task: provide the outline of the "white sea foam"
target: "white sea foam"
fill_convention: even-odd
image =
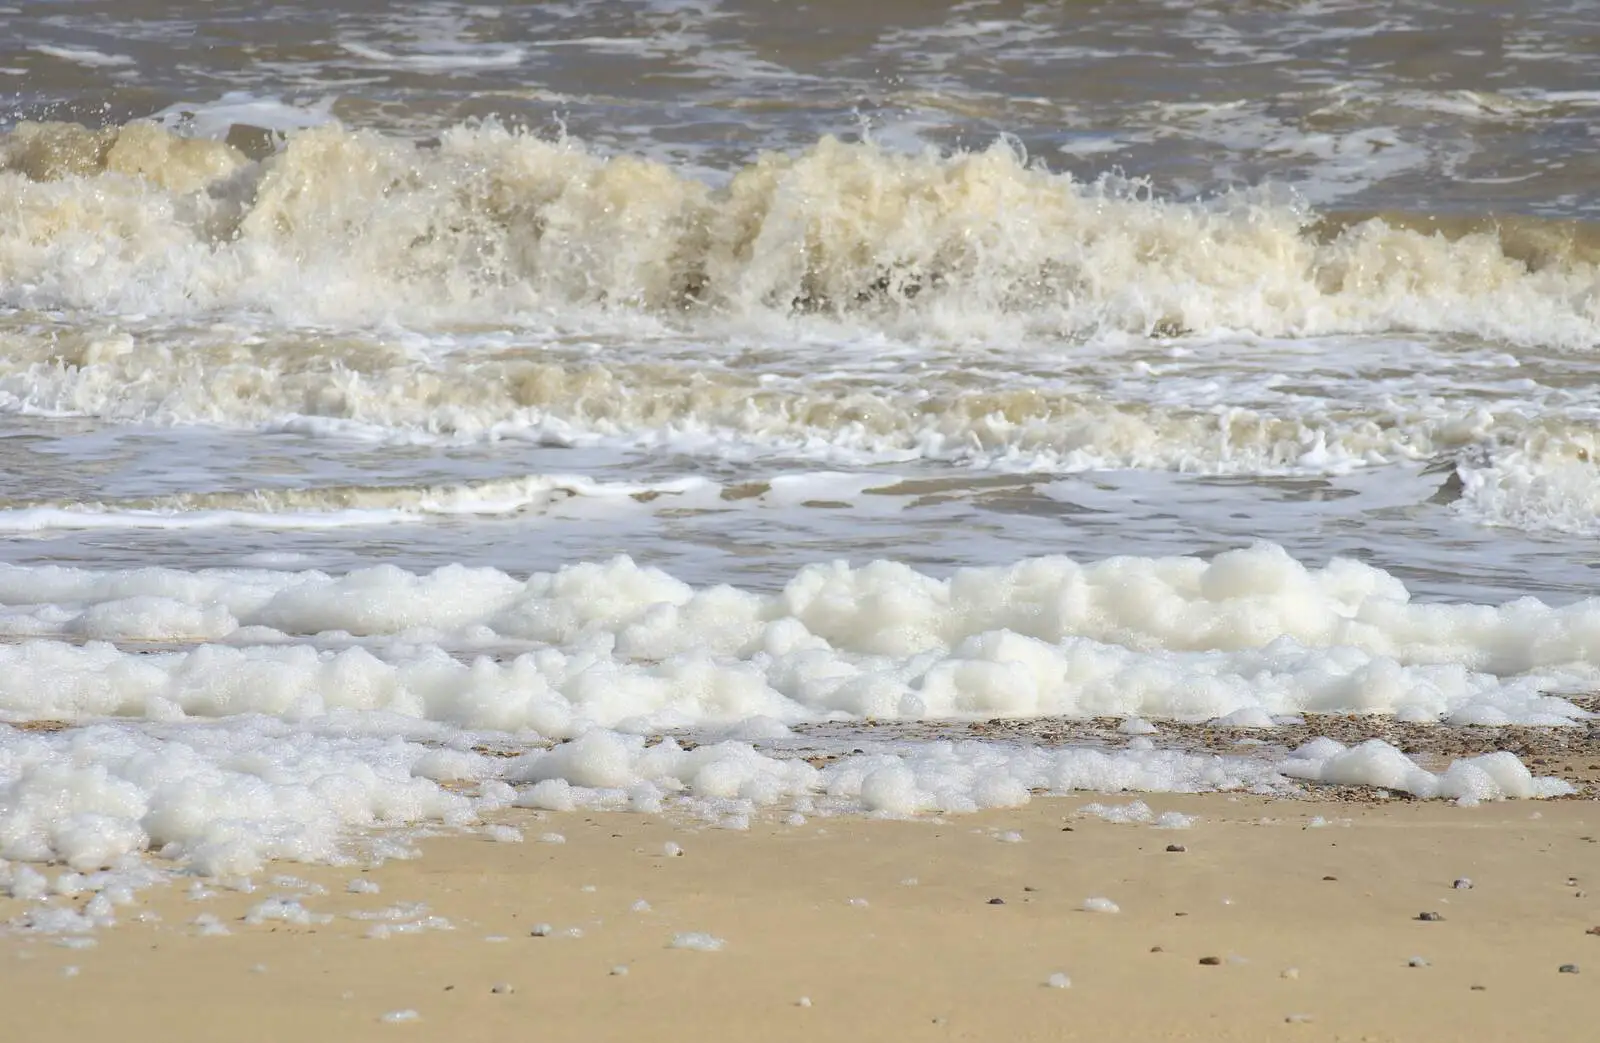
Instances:
[[[421,576],[384,565],[336,577],[319,573],[144,570],[104,573],[58,567],[0,567],[0,631],[24,640],[0,647],[0,713],[62,719],[111,714],[156,718],[256,712],[278,715],[378,709],[464,726],[575,735],[589,725],[667,727],[766,719],[783,724],[840,713],[891,718],[1055,714],[1214,720],[1234,713],[1264,726],[1276,715],[1312,712],[1388,712],[1421,722],[1561,724],[1584,716],[1547,689],[1592,680],[1600,653],[1600,606],[1588,601],[1553,608],[1528,598],[1501,606],[1418,604],[1393,575],[1346,559],[1309,569],[1273,545],[1258,545],[1205,560],[1120,558],[1084,565],[1059,557],[960,571],[942,580],[891,562],[807,567],[776,594],[760,595],[725,586],[699,589],[623,558],[517,579],[495,570],[451,566]],[[137,656],[105,642],[232,642]],[[443,648],[528,648],[514,657],[463,661]],[[321,634],[323,647],[295,640]]]
[[[579,516],[609,510],[645,509],[659,499],[677,508],[728,507],[724,487],[703,478],[687,478],[654,483],[597,481],[582,475],[532,475],[524,477],[441,486],[271,490],[158,498],[131,505],[90,502],[0,510],[0,532],[34,532],[65,529],[153,529],[177,531],[235,527],[292,530],[315,530],[395,524],[439,517],[503,516],[536,512],[554,516]],[[804,483],[815,495],[826,474]],[[773,497],[762,495],[757,502],[774,502]],[[855,487],[876,483],[863,479]]]
[[[46,44],[32,44],[29,49],[39,53],[77,64],[92,67],[108,67],[129,66],[135,64],[133,59],[127,55],[111,54],[89,48],[68,47]]]
[[[1588,602],[1557,609],[1528,600],[1497,607],[1414,604],[1393,575],[1346,560],[1310,570],[1270,545],[1199,559],[1126,559],[1083,565],[1058,557],[934,578],[891,563],[808,567],[775,594],[692,586],[624,559],[519,579],[494,570],[453,567],[422,576],[383,566],[342,576],[278,572],[0,568],[0,657],[0,715],[77,725],[26,731],[0,725],[0,859],[67,863],[69,890],[141,887],[139,854],[225,878],[256,872],[269,859],[335,861],[348,857],[352,834],[385,826],[466,825],[507,805],[681,811],[742,829],[762,810],[904,816],[1022,806],[1037,792],[1290,791],[1296,783],[1366,785],[1461,801],[1558,796],[1572,787],[1533,774],[1511,753],[1461,760],[1436,775],[1381,741],[1349,749],[1324,739],[1279,758],[1266,748],[1227,758],[1160,749],[1145,735],[1121,751],[942,741],[844,739],[820,768],[798,754],[793,724],[1058,714],[1209,720],[1242,711],[1394,713],[1408,720],[1564,725],[1589,715],[1546,689],[1593,679],[1600,610]],[[25,865],[13,864],[2,882],[18,897],[42,897],[50,885]],[[262,902],[252,916],[310,922],[293,896]],[[1141,802],[1084,810],[1117,820],[1150,822],[1153,812]],[[650,733],[700,728],[698,745]],[[108,639],[173,645],[130,651]],[[497,657],[469,651],[486,645],[511,651]]]

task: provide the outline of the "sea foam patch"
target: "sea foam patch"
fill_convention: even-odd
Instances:
[[[623,558],[518,578],[493,569],[452,566],[421,575],[382,565],[346,574],[0,567],[0,629],[15,640],[0,647],[0,712],[21,720],[129,716],[160,720],[256,713],[293,720],[346,710],[383,712],[460,727],[574,736],[594,726],[642,731],[735,724],[757,718],[782,724],[856,717],[920,719],[1058,715],[1218,720],[1270,727],[1275,717],[1308,713],[1387,713],[1417,723],[1561,725],[1587,718],[1579,706],[1546,692],[1593,681],[1600,652],[1600,604],[1586,601],[1555,609],[1528,598],[1500,606],[1412,603],[1403,584],[1384,571],[1344,559],[1309,569],[1273,545],[1259,545],[1213,558],[1117,558],[1088,564],[1052,557],[934,577],[891,562],[807,567],[776,594],[691,585]],[[169,646],[129,651],[126,642]]]
[[[915,722],[1051,716],[1246,722],[1269,737],[1278,719],[1319,712],[1392,714],[1406,721],[1567,726],[1592,716],[1573,702],[1543,693],[1556,681],[1590,678],[1600,610],[1586,602],[1557,610],[1529,600],[1498,606],[1413,604],[1395,576],[1348,560],[1310,569],[1266,544],[1204,559],[1035,560],[935,577],[889,562],[808,567],[777,593],[694,586],[624,558],[523,577],[455,566],[420,575],[385,566],[347,574],[0,567],[0,714],[16,725],[0,725],[0,860],[63,864],[74,874],[131,873],[146,860],[222,877],[251,873],[269,859],[332,862],[348,856],[352,838],[432,823],[464,828],[511,804],[560,812],[587,807],[684,814],[745,827],[754,813],[910,816],[1022,805],[1041,792],[1288,792],[1303,784],[1364,785],[1463,802],[1564,795],[1567,783],[1536,777],[1511,753],[1464,759],[1434,773],[1382,741],[1349,748],[1324,739],[1285,753],[1263,743],[1228,756],[1162,749],[1140,734],[1123,749],[1023,746],[985,740],[873,739],[862,718]],[[41,893],[34,871],[9,868],[5,881],[17,898]]]
[[[1111,792],[1293,791],[1295,778],[1339,785],[1369,785],[1464,802],[1566,795],[1574,789],[1562,780],[1535,777],[1509,752],[1459,760],[1437,775],[1422,768],[1391,746],[1376,740],[1352,749],[1320,739],[1282,757],[1223,756],[1139,747],[1122,750],[1021,747],[974,741],[868,743],[820,768],[789,754],[734,741],[693,747],[595,728],[569,743],[510,759],[471,754],[484,797],[447,789],[425,774],[432,744],[355,734],[349,718],[336,728],[296,732],[261,718],[241,717],[210,726],[163,727],[105,724],[45,734],[0,727],[0,879],[18,899],[43,897],[45,881],[26,863],[61,862],[93,889],[147,885],[150,871],[129,857],[144,854],[197,873],[235,877],[258,871],[268,858],[330,863],[348,860],[355,832],[435,823],[462,828],[501,805],[494,788],[507,783],[535,796],[559,783],[564,809],[597,808],[679,812],[712,820],[788,807],[810,813],[861,813],[895,817],[1022,806],[1038,793]]]

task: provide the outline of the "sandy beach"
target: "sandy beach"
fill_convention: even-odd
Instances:
[[[1135,797],[1043,799],[1017,811],[911,822],[813,818],[800,826],[758,821],[742,833],[635,815],[511,813],[499,823],[522,831],[524,843],[499,842],[484,834],[423,840],[421,858],[368,867],[274,866],[249,894],[223,890],[195,899],[183,885],[154,888],[88,948],[37,935],[0,935],[0,996],[13,1042],[115,1037],[126,1040],[484,1040],[530,1036],[551,1040],[930,1039],[1550,1041],[1586,1039],[1596,1012],[1589,976],[1600,972],[1599,812],[1592,801],[1510,802],[1474,808],[1402,801],[1302,801],[1216,795],[1144,798],[1152,812],[1199,816],[1189,829],[1114,822],[1082,807],[1125,808]],[[245,921],[267,899],[292,895],[321,922]],[[371,938],[376,921],[350,915],[410,906],[391,915],[425,928]],[[719,951],[672,947],[700,933],[724,942]],[[208,913],[229,932],[206,934],[194,921]],[[1109,898],[1118,912],[1085,910],[1089,898]],[[378,885],[377,893],[350,893],[354,878]]]

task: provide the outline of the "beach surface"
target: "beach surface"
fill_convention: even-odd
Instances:
[[[633,814],[506,812],[497,833],[425,838],[420,859],[340,867],[283,865],[253,879],[254,892],[177,884],[150,889],[90,946],[35,934],[0,934],[0,990],[9,1040],[481,1040],[986,1039],[1029,1040],[1582,1040],[1597,1014],[1589,977],[1600,972],[1600,811],[1592,800],[1506,802],[1476,807],[1382,799],[1296,800],[1210,794],[1051,798],[1005,812],[913,821],[815,817],[799,824],[757,819],[746,833]],[[1155,827],[1169,811],[1195,818],[1187,828]],[[1085,909],[1087,899],[1109,899],[1117,912]],[[22,903],[1,900],[0,917],[17,914]]]

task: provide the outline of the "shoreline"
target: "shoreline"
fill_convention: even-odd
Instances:
[[[421,858],[367,867],[273,864],[249,894],[219,889],[196,901],[181,883],[147,889],[84,949],[38,933],[0,932],[0,998],[18,1043],[116,1033],[125,1040],[494,1039],[528,1031],[546,1039],[1046,1039],[1573,1040],[1592,1029],[1590,976],[1600,971],[1600,883],[1600,806],[1592,800],[1510,801],[1463,808],[1437,802],[1131,793],[1042,798],[1018,809],[910,821],[818,816],[793,827],[759,816],[746,833],[628,813],[506,811],[481,833],[420,839]],[[1198,818],[1188,829],[1111,822],[1134,803]],[[674,937],[705,934],[726,942],[720,951],[672,948]],[[1110,898],[1119,912],[1085,911],[1088,898]],[[15,916],[23,903],[1,899],[0,920]],[[416,1021],[382,1020],[410,1010]]]

